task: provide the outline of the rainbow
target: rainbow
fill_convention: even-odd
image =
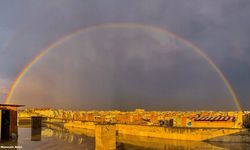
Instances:
[[[96,25],[84,28],[81,29],[62,37],[58,40],[51,44],[45,49],[41,51],[41,53],[36,56],[31,62],[27,64],[17,77],[13,83],[10,90],[7,95],[5,102],[7,104],[9,103],[14,93],[16,88],[22,79],[25,75],[32,67],[35,64],[40,60],[52,49],[58,46],[64,42],[83,32],[87,32],[98,29],[103,28],[133,28],[131,29],[138,28],[153,31],[156,33],[162,33],[173,36],[174,38],[179,40],[181,41],[188,46],[192,47],[192,49],[204,59],[208,62],[208,63],[215,71],[224,83],[225,84],[233,99],[236,106],[239,111],[242,111],[242,108],[238,98],[232,86],[229,81],[223,73],[219,68],[205,52],[198,47],[192,43],[175,34],[164,29],[158,27],[154,27],[147,25],[132,23],[107,23],[109,24],[104,24]]]

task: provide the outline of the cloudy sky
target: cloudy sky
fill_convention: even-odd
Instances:
[[[164,33],[156,33],[152,30],[138,27],[119,27],[113,28],[100,28],[92,31],[80,33],[56,47],[30,69],[18,86],[11,102],[38,107],[56,107],[72,109],[117,109],[128,110],[140,107],[148,109],[234,109],[234,104],[231,97],[224,84],[210,65],[202,58],[193,51],[191,47],[181,40],[176,38],[172,35]],[[161,28],[172,32],[198,46],[216,63],[231,83],[245,109],[250,108],[249,98],[250,78],[250,27],[250,0],[244,0],[157,0],[125,0],[121,1],[113,0],[87,0],[83,1],[77,0],[50,0],[46,2],[42,0],[34,1],[30,0],[16,1],[0,1],[0,86],[2,103],[4,96],[17,76],[30,61],[49,45],[64,36],[81,29],[101,24],[116,23],[124,23],[139,24],[156,28]]]

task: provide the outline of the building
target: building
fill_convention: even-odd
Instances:
[[[225,128],[237,128],[236,124],[237,122],[236,117],[232,116],[199,116],[201,117],[196,117],[192,119],[189,120],[187,124],[191,127],[204,127]]]
[[[0,126],[1,124],[0,133],[0,141],[13,139],[17,138],[18,134],[17,121],[17,107],[21,107],[25,105],[18,105],[4,104],[0,104]]]

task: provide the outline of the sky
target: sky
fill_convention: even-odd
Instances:
[[[139,107],[151,110],[183,110],[206,109],[226,110],[234,109],[234,104],[224,84],[211,66],[180,39],[176,39],[170,34],[159,33],[141,28],[126,28],[118,27],[114,29],[102,28],[87,32],[82,32],[54,48],[47,55],[34,65],[21,81],[14,94],[12,103],[23,104],[32,107],[50,107],[70,109],[110,109],[131,110]],[[34,1],[30,0],[16,1],[0,1],[0,97],[2,102],[8,90],[15,79],[28,63],[44,49],[62,37],[78,30],[96,25],[112,23],[123,23],[140,24],[156,28],[160,28],[172,32],[202,49],[214,62],[220,68],[234,88],[244,109],[249,109],[250,69],[250,40],[250,0],[188,0],[128,0],[124,1],[110,0],[87,0],[83,1],[77,0],[48,0],[48,2],[41,0]]]

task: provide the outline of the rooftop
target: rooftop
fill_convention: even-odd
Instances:
[[[26,105],[22,105],[10,104],[0,104],[0,107],[3,106],[9,107],[7,106],[12,107],[24,107]]]

